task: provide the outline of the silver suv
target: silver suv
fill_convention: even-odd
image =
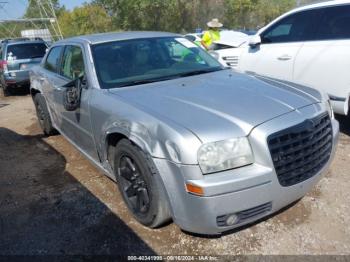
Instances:
[[[27,88],[29,87],[29,71],[31,67],[40,63],[46,52],[47,48],[46,43],[42,40],[38,39],[32,40],[25,38],[20,38],[18,39],[7,39],[2,41],[0,47],[0,82],[4,96],[6,96],[16,89],[24,87]]]
[[[167,33],[143,32],[131,32],[82,36],[57,42],[50,48],[41,65],[33,68],[31,74],[31,91],[41,126],[46,135],[52,134],[57,130],[108,176],[117,181],[126,205],[138,221],[152,229],[171,219],[184,230],[204,234],[216,234],[254,221],[270,214],[301,198],[318,182],[329,166],[336,147],[339,130],[338,122],[334,119],[328,98],[314,89],[281,82],[266,78],[257,78],[233,72],[223,67],[206,52],[181,36]]]

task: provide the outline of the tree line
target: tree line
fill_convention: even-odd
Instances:
[[[52,0],[56,14],[64,37],[102,32],[114,31],[137,30],[145,30],[164,31],[180,33],[194,32],[197,28],[206,29],[206,23],[213,18],[218,18],[224,23],[224,27],[230,29],[236,29],[255,30],[263,26],[281,14],[299,5],[315,2],[315,0],[94,0],[70,11],[60,5],[59,0]],[[34,29],[32,24],[28,23],[15,26],[10,24],[0,27],[0,34],[5,35],[11,30],[17,31],[19,36],[20,30],[27,29]],[[42,15],[35,2],[30,0],[24,16],[26,18],[36,18]],[[44,28],[44,24],[37,23],[36,27]],[[47,4],[47,0],[40,0],[44,5]]]

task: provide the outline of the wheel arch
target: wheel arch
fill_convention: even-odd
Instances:
[[[134,145],[140,149],[141,151],[147,155],[147,161],[152,173],[157,175],[159,179],[160,185],[162,187],[161,191],[163,195],[166,199],[169,210],[169,219],[173,219],[174,216],[172,204],[169,193],[165,184],[167,180],[164,176],[158,169],[155,163],[152,158],[152,153],[150,148],[148,144],[142,139],[138,137],[132,135],[128,135],[124,130],[116,129],[107,133],[105,141],[106,145],[106,156],[110,167],[112,172],[115,172],[114,161],[115,148],[122,139],[126,139],[130,141]]]
[[[37,89],[33,88],[30,88],[30,93],[33,99],[35,95],[39,93],[41,94],[41,91]]]
[[[146,142],[142,139],[123,130],[118,128],[119,129],[114,129],[107,132],[105,136],[103,150],[103,159],[108,161],[108,162],[111,167],[113,171],[114,169],[113,162],[112,160],[114,156],[114,150],[118,143],[123,139],[127,139],[140,148],[145,154],[150,154],[148,155],[152,156],[152,152],[150,148]]]

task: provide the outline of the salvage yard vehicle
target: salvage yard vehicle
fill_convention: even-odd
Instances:
[[[10,95],[12,90],[25,87],[25,88],[29,88],[29,71],[31,67],[40,63],[46,52],[47,47],[46,43],[42,40],[37,39],[31,40],[28,38],[20,38],[16,39],[6,39],[1,41],[0,54],[0,81],[2,89],[4,96]]]
[[[275,212],[304,196],[321,178],[328,168],[336,148],[339,132],[339,126],[333,115],[328,97],[311,88],[281,83],[272,79],[244,75],[225,68],[205,51],[187,39],[175,34],[155,32],[127,32],[83,36],[59,41],[51,47],[40,66],[34,67],[31,73],[31,92],[43,132],[48,135],[58,131],[108,176],[116,181],[127,207],[137,220],[144,225],[154,229],[171,219],[184,230],[202,234],[217,234],[250,223]]]
[[[240,47],[245,44],[249,40],[249,36],[247,34],[237,31],[223,31],[221,34],[221,39],[217,41],[214,41],[214,49],[208,52],[214,57],[222,64],[229,67],[235,69],[238,63],[238,56],[233,56],[231,55],[232,51],[233,50]]]
[[[328,93],[335,113],[347,115],[349,110],[350,84],[350,76],[349,72],[350,60],[350,0],[338,0],[305,6],[291,11],[281,16],[259,31],[256,35],[251,38],[250,42],[240,48],[228,50],[224,55],[225,61],[230,66],[239,71],[262,75],[309,86]]]
[[[200,47],[204,49],[204,48],[201,43],[202,39],[204,33],[191,33],[184,35],[185,38],[193,42]]]

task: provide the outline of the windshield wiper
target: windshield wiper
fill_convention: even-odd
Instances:
[[[163,81],[184,77],[202,74],[218,71],[225,70],[221,67],[219,68],[215,68],[205,69],[187,72],[181,73],[175,75],[171,75],[157,78],[146,79],[136,80],[122,83],[116,87],[118,87],[118,88],[145,84]]]
[[[162,78],[146,79],[142,80],[138,80],[122,83],[119,85],[117,86],[120,87],[126,87],[130,86],[146,84],[156,82],[168,80],[171,78],[167,77],[164,77]]]
[[[203,74],[219,71],[223,70],[223,68],[219,67],[221,68],[217,68],[203,69],[194,71],[186,72],[178,74],[178,76],[183,77],[198,75]]]

